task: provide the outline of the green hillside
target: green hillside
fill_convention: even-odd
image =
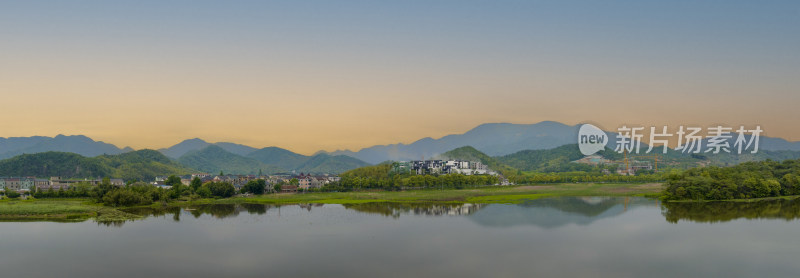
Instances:
[[[308,158],[304,163],[303,163],[297,167],[297,171],[309,173],[341,173],[353,169],[361,167],[368,166],[369,164],[363,161],[344,155],[337,155],[333,156],[326,154],[318,154]]]
[[[510,166],[525,171],[550,172],[557,172],[583,170],[588,170],[582,168],[592,168],[586,165],[582,165],[570,162],[580,159],[584,157],[576,144],[570,144],[551,149],[543,150],[526,150],[503,156],[497,158],[497,160]],[[607,150],[597,153],[609,159],[617,159],[618,154],[611,151]]]
[[[267,147],[255,151],[247,155],[248,158],[254,159],[265,164],[272,165],[285,170],[292,170],[297,169],[310,158],[307,156],[295,153],[288,150],[276,147]]]
[[[274,147],[266,148],[255,151],[246,157],[231,153],[215,145],[211,145],[203,149],[190,152],[180,157],[178,161],[185,166],[213,173],[221,171],[232,174],[256,174],[260,171],[264,174],[268,174],[291,171],[310,173],[340,173],[352,169],[369,165],[365,162],[351,157],[341,155],[333,156],[326,154],[319,154],[311,157],[297,154],[287,150]]]
[[[56,152],[49,152],[21,155],[0,161],[0,176],[34,176],[47,178],[53,176],[68,178],[91,178],[104,177],[121,178],[127,180],[137,179],[142,180],[151,180],[156,176],[176,174],[186,174],[196,171],[177,164],[157,151],[149,150],[141,150],[117,155],[104,155],[91,158],[72,153]]]
[[[217,173],[221,171],[225,173],[238,174],[257,174],[261,171],[263,173],[275,173],[283,171],[281,168],[263,163],[254,159],[234,154],[227,151],[216,145],[211,145],[206,148],[190,152],[181,156],[178,160],[182,165],[210,173]]]

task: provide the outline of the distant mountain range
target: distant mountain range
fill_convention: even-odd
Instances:
[[[172,147],[160,150],[164,154],[173,156],[180,155],[177,159],[182,165],[203,171],[215,173],[219,171],[226,173],[251,174],[262,173],[266,174],[292,171],[308,173],[339,173],[352,169],[369,165],[369,163],[350,157],[342,155],[331,155],[322,153],[311,156],[307,156],[295,153],[288,150],[276,147],[268,147],[259,149],[232,143],[210,143],[197,138],[184,141]]]
[[[30,137],[20,137],[0,138],[0,159],[8,158],[23,154],[31,154],[51,151],[68,152],[79,154],[83,156],[91,157],[106,154],[118,154],[134,150],[129,147],[121,149],[114,145],[99,141],[95,141],[83,135],[73,135],[71,136],[59,135],[55,137],[36,136]]]
[[[342,150],[328,153],[321,151],[311,156],[302,155],[277,147],[257,148],[229,142],[210,143],[198,138],[188,139],[168,148],[157,150],[161,153],[188,168],[215,173],[219,171],[230,173],[269,173],[279,171],[290,171],[320,173],[324,172],[336,173],[363,166],[391,160],[395,161],[437,157],[449,151],[467,146],[519,168],[526,169],[541,165],[527,165],[519,157],[540,155],[539,153],[531,152],[503,158],[521,151],[547,150],[576,143],[579,125],[572,126],[550,121],[533,124],[489,123],[480,125],[462,134],[449,135],[438,139],[424,138],[409,144],[376,145],[356,151]],[[0,160],[24,154],[32,154],[52,151],[74,153],[86,157],[120,154],[133,151],[130,147],[121,148],[80,135],[67,136],[59,135],[55,137],[42,137],[44,136],[0,138]],[[776,157],[795,157],[796,153],[782,153],[786,151],[800,152],[800,142],[790,142],[784,139],[761,136],[760,141],[760,151],[772,151],[764,154],[724,158],[726,162],[734,163],[746,160]],[[609,147],[613,147],[616,137],[616,133],[608,132],[609,138]],[[574,152],[567,157],[571,159]]]
[[[345,150],[332,152],[332,154],[348,155],[374,164],[389,160],[418,160],[424,157],[429,158],[463,146],[471,146],[490,156],[502,156],[525,150],[544,150],[577,143],[578,131],[581,125],[572,126],[552,121],[545,121],[533,124],[490,123],[480,125],[464,133],[445,136],[439,139],[424,138],[410,144],[377,145],[356,151]],[[800,142],[790,142],[783,139],[760,136],[760,150],[781,151],[800,151]],[[616,132],[605,132],[609,135],[608,146],[614,149],[616,142]]]

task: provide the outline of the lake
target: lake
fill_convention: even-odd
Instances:
[[[3,277],[163,277],[173,276],[212,277],[517,277],[543,276],[580,277],[797,277],[800,273],[800,235],[800,200],[780,200],[751,203],[664,203],[646,198],[564,197],[531,200],[516,204],[477,204],[455,205],[376,203],[349,205],[211,205],[164,210],[138,209],[129,211],[149,217],[132,222],[102,223],[0,222],[0,272]]]

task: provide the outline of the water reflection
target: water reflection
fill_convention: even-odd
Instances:
[[[781,200],[752,203],[660,203],[655,199],[634,198],[576,197],[531,200],[518,204],[415,204],[379,203],[352,205],[295,205],[233,204],[190,206],[164,209],[138,208],[126,212],[153,217],[117,229],[107,229],[91,223],[0,223],[3,234],[0,247],[5,255],[0,261],[3,277],[56,277],[60,276],[107,277],[112,273],[117,277],[257,277],[266,275],[284,277],[366,277],[385,276],[408,277],[696,277],[796,277],[800,270],[796,260],[800,253],[792,243],[800,226],[798,200]],[[680,220],[707,222],[724,221],[738,218],[748,218],[717,225],[674,223]],[[125,222],[109,222],[101,225],[117,226]],[[762,218],[787,219],[770,221],[752,220]],[[92,262],[92,267],[77,267],[87,262]]]
[[[218,219],[230,218],[238,216],[242,212],[246,212],[249,214],[261,215],[266,214],[269,209],[274,206],[261,204],[210,204],[206,205],[198,205],[181,208],[180,207],[150,208],[152,207],[124,209],[125,212],[147,217],[152,216],[158,217],[162,216],[171,215],[174,221],[179,222],[181,216],[184,211],[196,218],[206,214]]]
[[[659,201],[644,198],[592,197],[563,197],[559,198],[545,198],[526,201],[517,205],[492,205],[468,218],[479,225],[492,227],[535,226],[542,228],[555,228],[571,224],[578,225],[588,225],[596,221],[621,215],[634,207],[644,206],[659,207]]]
[[[742,218],[747,219],[783,219],[788,221],[800,218],[800,198],[789,200],[784,199],[770,200],[764,200],[749,202],[695,202],[663,203],[662,212],[668,223],[678,223],[680,219],[695,222],[713,223],[724,222]]]
[[[496,204],[469,204],[405,203],[379,202],[341,205],[346,209],[369,214],[375,214],[398,219],[403,215],[426,216],[466,216],[479,225],[502,227],[520,225],[532,225],[547,228],[557,227],[569,224],[580,224],[584,225],[603,218],[615,216],[625,212],[629,208],[642,205],[658,206],[658,202],[650,199],[640,198],[582,197],[563,197],[561,198],[545,198],[526,201],[516,205]],[[125,212],[147,217],[152,216],[158,217],[170,215],[175,222],[180,221],[181,216],[187,213],[195,218],[206,214],[218,219],[236,217],[242,212],[259,215],[266,214],[268,210],[282,207],[278,205],[251,204],[213,204],[184,207],[154,208],[140,208],[126,209]],[[314,208],[322,208],[324,204],[299,204],[283,206],[295,206],[310,212]],[[125,222],[101,222],[106,225],[120,226]]]
[[[677,223],[681,220],[708,223],[725,222],[740,218],[749,219],[777,219],[794,220],[800,218],[800,198],[789,200],[782,199],[751,202],[702,202],[662,203],[654,199],[627,197],[562,197],[560,198],[544,198],[525,201],[516,205],[498,204],[468,204],[404,203],[383,202],[340,205],[346,209],[369,214],[375,214],[398,219],[403,215],[426,216],[464,216],[479,225],[493,227],[508,227],[522,225],[529,225],[545,228],[555,228],[570,224],[587,225],[600,220],[618,216],[634,208],[644,206],[660,208],[662,216],[670,223]],[[175,222],[180,221],[182,216],[190,215],[197,219],[203,215],[209,215],[217,219],[233,218],[244,212],[253,215],[264,215],[271,209],[280,208],[280,205],[246,204],[213,204],[184,207],[150,208],[138,208],[126,209],[125,212],[147,217],[153,216],[158,217],[170,215]],[[297,205],[283,205],[298,207],[310,212],[314,208],[323,208],[324,204],[299,204]],[[99,224],[118,227],[123,225],[126,221],[98,221]]]
[[[400,203],[380,202],[376,203],[344,204],[344,208],[366,213],[378,214],[394,218],[399,218],[402,214],[431,216],[458,215],[469,215],[474,213],[485,206],[484,204],[445,204],[423,203]]]

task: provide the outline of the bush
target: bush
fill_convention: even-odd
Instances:
[[[250,180],[242,189],[243,192],[248,192],[259,195],[263,194],[265,189],[266,189],[266,183],[263,179],[259,179],[257,180]]]
[[[5,188],[4,191],[5,196],[11,199],[15,199],[20,197],[20,193],[16,192],[18,191],[7,189],[9,188]]]
[[[146,198],[143,194],[137,193],[129,189],[118,189],[109,192],[103,196],[103,204],[110,206],[123,206],[144,205],[152,203],[152,199]]]
[[[211,182],[206,184],[202,186],[208,188],[212,196],[224,198],[233,196],[235,192],[235,188],[232,184],[225,182]]]
[[[198,188],[196,192],[197,194],[203,198],[208,198],[212,197],[212,193],[210,189],[206,186],[201,186],[203,187]]]

